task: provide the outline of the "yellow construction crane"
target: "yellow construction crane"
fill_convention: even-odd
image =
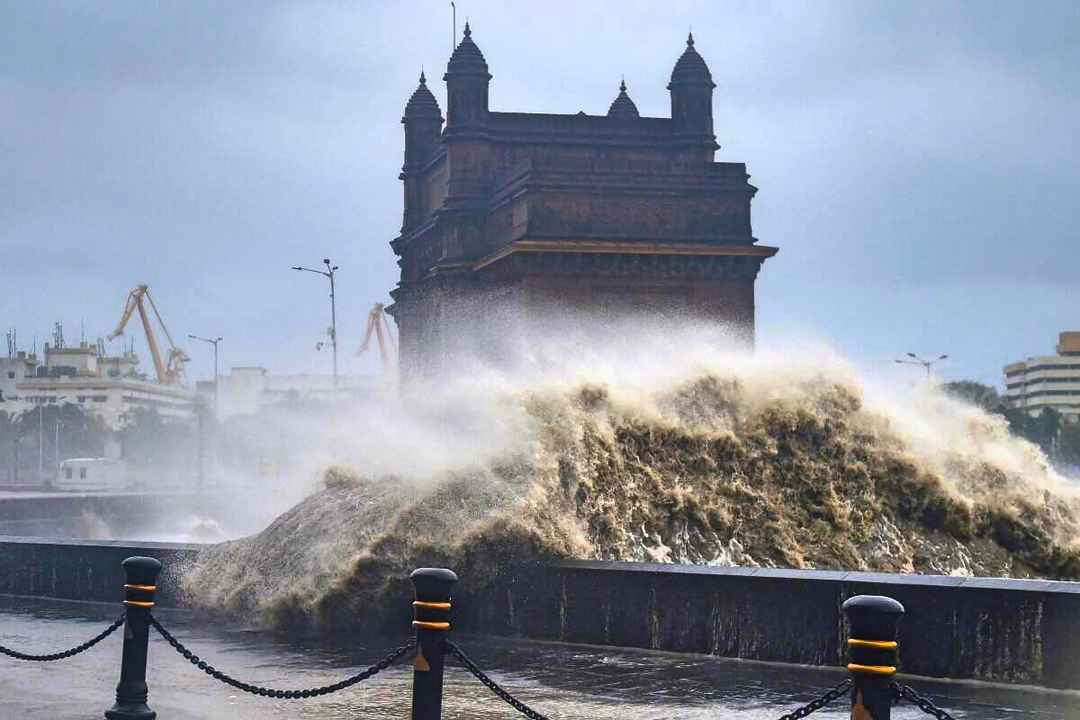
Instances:
[[[396,356],[397,347],[384,312],[384,305],[377,302],[369,313],[362,343],[357,352],[358,356],[368,350],[372,337],[376,337],[384,372],[393,372],[393,357]]]
[[[175,345],[151,296],[147,285],[141,284],[131,291],[127,297],[122,316],[115,330],[107,338],[111,340],[123,334],[126,326],[134,310],[138,310],[154,365],[158,383],[165,385],[180,385],[183,379],[184,365],[190,358],[184,351]],[[144,302],[144,298],[149,304],[169,344],[168,358],[163,360]]]

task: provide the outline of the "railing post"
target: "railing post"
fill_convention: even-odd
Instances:
[[[120,679],[116,692],[116,704],[104,712],[107,720],[154,720],[157,714],[147,706],[148,688],[146,682],[146,671],[149,630],[149,615],[154,603],[157,579],[162,566],[157,559],[146,557],[129,557],[121,563],[127,579],[124,586],[126,613]]]
[[[842,606],[849,622],[849,668],[853,681],[851,720],[890,720],[894,698],[893,679],[899,665],[898,646],[896,639],[899,622],[904,613],[904,608],[897,600],[883,596],[858,595],[848,599]]]
[[[457,580],[457,575],[448,569],[422,568],[416,570],[410,575],[415,591],[413,626],[416,632],[417,654],[414,663],[412,708],[412,720],[441,720],[445,641],[447,632],[450,628],[451,588]]]

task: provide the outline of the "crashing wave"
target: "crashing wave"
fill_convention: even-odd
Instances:
[[[545,557],[1071,579],[1080,578],[1080,500],[1033,445],[1009,435],[1004,421],[925,387],[889,390],[861,381],[845,363],[817,358],[797,365],[781,354],[717,358],[714,350],[650,365],[657,372],[556,372],[513,383],[474,378],[464,394],[496,388],[476,412],[452,395],[426,401],[418,412],[438,415],[451,444],[455,426],[490,439],[466,461],[434,447],[444,466],[421,468],[407,451],[396,454],[403,473],[379,472],[395,465],[394,456],[328,470],[324,485],[255,536],[207,549],[185,576],[193,601],[214,609],[253,613],[275,626],[357,626],[392,612],[382,601],[400,590],[409,569],[426,564],[453,567],[468,587],[478,587],[509,563]]]

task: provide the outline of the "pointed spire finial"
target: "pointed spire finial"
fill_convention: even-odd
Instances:
[[[468,19],[467,18],[464,30],[464,37],[466,38],[470,38],[471,36],[471,31]]]
[[[693,35],[691,30],[688,35],[687,44],[690,48],[694,46],[694,40]]]
[[[426,83],[426,79],[425,74],[423,68],[422,69],[420,76],[419,81],[421,85],[425,85]]]
[[[619,87],[619,94],[612,103],[608,111],[608,117],[622,120],[639,117],[638,111],[635,105],[627,93],[627,86],[625,80],[625,76],[622,76]]]

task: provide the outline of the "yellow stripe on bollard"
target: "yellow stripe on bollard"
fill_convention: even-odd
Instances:
[[[881,675],[891,675],[896,674],[897,668],[893,666],[880,666],[862,665],[853,663],[849,663],[846,668],[853,673],[857,673]]]
[[[451,603],[447,602],[436,602],[414,601],[412,606],[422,608],[438,610],[451,610]]]
[[[155,604],[154,602],[125,600],[124,599],[123,604],[131,606],[139,607],[144,608],[152,608]]]
[[[858,647],[878,649],[896,649],[899,644],[895,641],[882,641],[853,639],[855,638],[847,640],[849,647]]]
[[[414,620],[411,625],[415,628],[434,630],[450,630],[450,622],[438,622],[418,621]]]
[[[126,589],[131,589],[152,592],[156,591],[156,585],[125,584],[123,587]]]

